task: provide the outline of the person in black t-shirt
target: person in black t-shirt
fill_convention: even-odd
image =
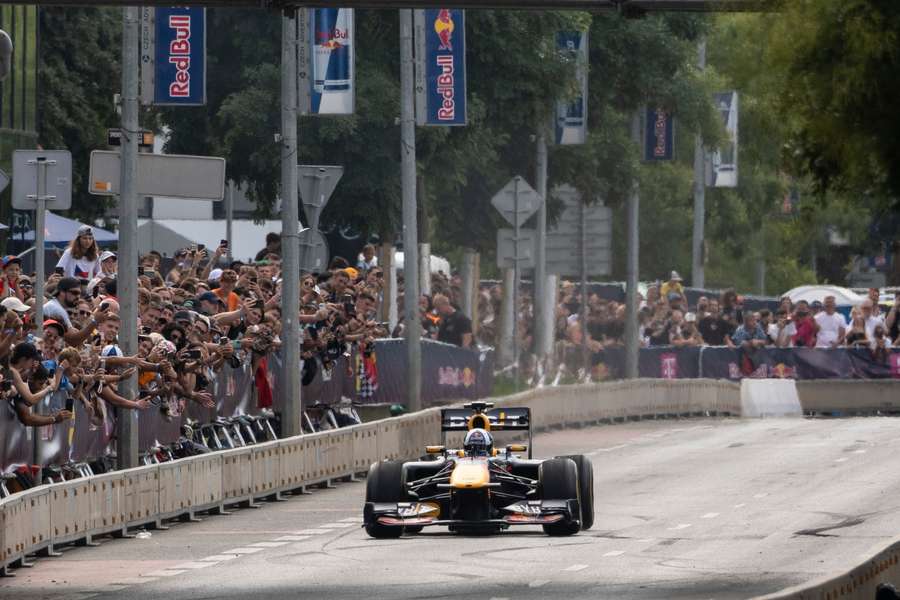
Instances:
[[[719,307],[718,302],[714,300],[710,300],[709,305],[709,314],[699,321],[698,328],[706,344],[712,346],[722,346],[726,345],[726,337],[733,334],[735,327],[731,320],[725,318],[719,312]]]
[[[441,317],[437,340],[443,342],[470,349],[473,340],[471,320],[452,306],[447,297],[441,294],[436,294],[433,299],[432,304]]]

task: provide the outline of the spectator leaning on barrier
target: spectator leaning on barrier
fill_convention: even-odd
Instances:
[[[865,320],[867,337],[871,340],[874,339],[874,331],[876,326],[885,324],[884,316],[879,314],[876,316],[874,308],[875,306],[871,298],[865,298],[860,306],[864,320]]]
[[[756,315],[750,311],[745,311],[743,324],[736,329],[731,339],[732,343],[741,350],[741,369],[744,374],[748,374],[754,371],[760,364],[759,350],[767,345],[768,339],[766,334],[758,323]]]
[[[900,307],[900,295],[896,296],[893,304],[885,319],[885,326],[889,337],[893,342],[894,346],[900,345],[900,317],[898,314]]]
[[[847,326],[844,316],[840,313],[836,312],[836,302],[834,296],[826,296],[824,300],[823,311],[814,316],[817,327],[816,347],[821,348],[836,348],[843,345]]]
[[[814,347],[816,342],[817,325],[810,313],[809,305],[804,301],[799,301],[796,306],[793,320],[794,328],[791,339],[793,346],[798,347]]]
[[[712,346],[721,346],[726,345],[726,341],[734,330],[734,326],[730,320],[723,318],[719,310],[719,302],[715,299],[710,299],[708,304],[709,308],[708,314],[699,321],[698,328],[706,344]]]

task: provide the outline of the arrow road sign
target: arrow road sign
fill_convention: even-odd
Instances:
[[[520,176],[516,176],[492,198],[491,203],[511,225],[522,226],[540,207],[543,202],[543,198]],[[516,195],[518,195],[518,210],[516,202]]]

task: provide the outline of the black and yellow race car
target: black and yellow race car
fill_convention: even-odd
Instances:
[[[495,408],[487,402],[474,402],[461,408],[442,409],[442,439],[445,445],[425,447],[430,460],[377,462],[371,466],[368,474],[364,512],[364,526],[369,535],[376,538],[396,538],[405,533],[417,533],[427,526],[447,526],[451,531],[463,533],[495,533],[515,525],[541,525],[547,534],[557,536],[572,535],[593,525],[593,474],[591,461],[583,455],[563,456],[541,460],[533,459],[531,452],[531,414],[529,408]],[[502,431],[528,431],[528,444],[509,444],[502,448],[495,447],[493,434]],[[446,433],[466,431],[462,450],[446,449]]]

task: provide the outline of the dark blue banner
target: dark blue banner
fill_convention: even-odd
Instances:
[[[566,59],[576,61],[576,76],[578,88],[580,92],[575,98],[558,101],[556,107],[555,131],[554,140],[557,145],[567,145],[584,144],[586,140],[587,128],[587,111],[588,79],[587,66],[589,62],[588,47],[588,32],[569,31],[557,33],[557,43],[560,51]]]
[[[648,108],[646,112],[644,140],[644,161],[669,161],[674,159],[674,118],[671,112],[661,108]]]
[[[427,9],[416,11],[416,103],[417,123],[421,125],[458,126],[466,123],[465,12],[458,9]]]
[[[155,70],[153,103],[159,105],[204,105],[206,100],[206,48],[205,9],[200,7],[161,7],[156,9],[155,38]]]

